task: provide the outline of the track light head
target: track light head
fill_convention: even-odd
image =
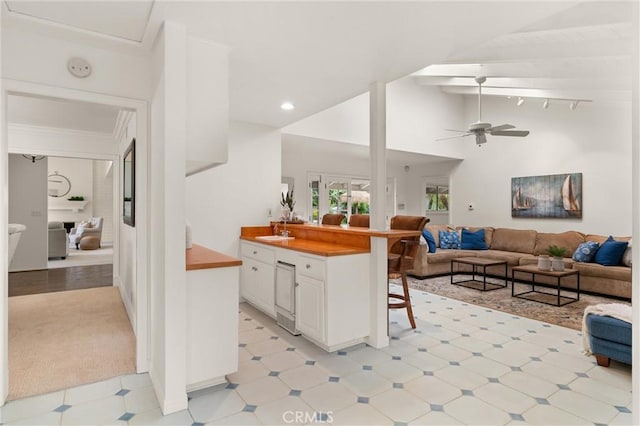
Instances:
[[[549,105],[549,99],[545,99],[545,100],[542,105],[543,109],[548,109]]]
[[[521,106],[524,102],[524,98],[522,97],[518,97],[518,100],[516,104],[517,106]]]

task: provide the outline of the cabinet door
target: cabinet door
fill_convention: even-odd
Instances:
[[[324,282],[301,275],[297,277],[296,298],[296,328],[306,336],[324,343],[325,339],[325,307]]]
[[[241,270],[241,295],[246,299],[264,312],[275,317],[275,271],[274,266],[250,259],[244,258]]]

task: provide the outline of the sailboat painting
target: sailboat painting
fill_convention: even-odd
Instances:
[[[515,177],[511,179],[511,205],[512,217],[545,218],[582,218],[582,173],[561,174],[541,176]]]

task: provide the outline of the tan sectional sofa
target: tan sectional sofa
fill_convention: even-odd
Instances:
[[[488,250],[440,249],[438,230],[452,230],[450,225],[428,225],[424,228],[429,230],[436,241],[437,251],[429,254],[427,245],[421,245],[414,263],[414,267],[409,273],[413,276],[421,278],[451,273],[451,259],[459,257],[477,257],[506,260],[508,268],[508,277],[511,277],[511,267],[519,265],[536,264],[538,255],[543,254],[551,244],[567,248],[570,253],[564,258],[565,268],[572,268],[580,271],[580,286],[582,291],[629,299],[631,298],[631,267],[623,266],[604,266],[594,263],[575,262],[571,257],[579,245],[585,241],[604,242],[609,236],[586,234],[575,231],[570,231],[559,233],[543,233],[532,230],[524,230],[504,228],[483,227]],[[504,273],[504,267],[488,269],[488,273],[499,276]],[[536,276],[536,282],[556,283],[551,277]],[[562,286],[575,287],[574,280],[566,280]],[[628,241],[631,237],[613,237],[617,240]],[[526,275],[516,274],[516,278],[527,279]],[[463,227],[476,232],[479,227]],[[455,228],[460,231],[462,227]]]

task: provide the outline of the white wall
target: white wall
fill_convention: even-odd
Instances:
[[[149,180],[152,218],[150,240],[150,261],[152,310],[151,314],[152,358],[150,373],[162,411],[166,414],[187,408],[186,381],[186,316],[185,211],[184,206],[186,201],[185,180],[187,104],[186,99],[187,64],[186,53],[187,33],[183,25],[165,21],[161,37],[156,43],[154,50],[154,70],[153,79],[155,92],[152,102],[152,150]]]
[[[68,88],[140,99],[149,99],[150,87],[148,78],[150,67],[148,57],[142,54],[142,50],[137,54],[120,53],[69,40],[65,40],[25,31],[15,27],[8,28],[5,24],[2,29],[2,77],[6,78]],[[67,69],[67,60],[73,57],[82,57],[92,65],[92,73],[89,77],[81,79],[72,76]]]
[[[103,217],[102,243],[113,243],[114,239],[114,194],[112,161],[97,160],[93,160],[93,188],[92,211],[94,217]]]
[[[34,162],[18,154],[10,154],[9,159],[9,223],[20,223],[26,225],[27,229],[22,235],[9,269],[11,271],[17,271],[47,269],[48,246],[47,221],[47,158]]]
[[[462,159],[460,147],[447,141],[435,141],[436,138],[450,135],[444,128],[466,128],[463,96],[443,94],[438,87],[416,85],[412,77],[406,77],[387,84],[386,92],[387,104],[387,148],[391,149],[443,156]],[[364,145],[369,145],[369,95],[366,93],[281,129],[282,133]]]
[[[48,209],[48,221],[79,222],[88,219],[93,216],[94,201],[93,196],[93,183],[94,173],[92,160],[72,158],[54,157],[48,157],[48,174],[52,176],[55,172],[69,179],[71,186],[70,191],[67,195],[60,197],[47,197]],[[69,204],[68,199],[72,196],[83,196],[86,203],[84,209],[80,211],[64,210],[58,209],[62,206],[66,207]]]
[[[119,276],[118,285],[121,291],[122,297],[134,330],[136,330],[137,308],[138,307],[135,290],[137,269],[136,257],[137,243],[137,229],[124,223],[122,216],[122,193],[119,176],[123,174],[121,168],[117,166],[118,172],[118,179],[115,180],[115,185],[117,189],[115,199],[117,216],[117,225],[119,229]],[[120,154],[120,164],[125,152],[128,148],[133,138],[137,137],[136,126],[136,114],[134,113],[130,118],[126,130],[119,143],[118,150]],[[143,189],[140,185],[139,180],[136,180],[136,194],[143,194]],[[136,170],[138,171],[142,161],[139,155],[136,155]],[[115,166],[110,168],[111,177],[113,178]],[[136,197],[136,204],[139,204],[140,198]]]
[[[541,103],[526,102],[520,109],[507,99],[488,97],[483,98],[483,118],[495,125],[509,123],[531,131],[526,138],[488,137],[488,142],[480,147],[468,138],[455,142],[465,146],[465,159],[452,174],[452,222],[458,225],[486,225],[555,232],[569,230],[608,235],[631,235],[631,104],[606,105],[582,104],[574,111],[570,111],[567,104],[552,103],[549,109],[541,109]],[[573,172],[583,172],[583,219],[541,219],[511,218],[511,177],[546,175]],[[476,121],[475,99],[469,98],[467,105],[467,122]],[[475,202],[475,211],[468,211],[467,206],[470,201]]]
[[[279,130],[270,127],[245,123],[232,122],[229,131],[229,159],[227,163],[187,178],[186,211],[187,218],[192,227],[193,242],[233,256],[238,256],[240,226],[265,225],[280,212],[281,166],[281,135]],[[266,217],[268,208],[275,212],[273,218]]]

